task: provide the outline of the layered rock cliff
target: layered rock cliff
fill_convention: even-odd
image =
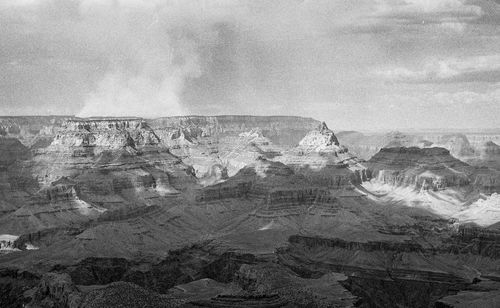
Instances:
[[[397,186],[413,186],[417,189],[425,189],[438,190],[453,186],[460,187],[469,185],[471,170],[470,166],[451,156],[449,150],[442,148],[422,148],[413,147],[407,148],[403,147],[395,148],[383,148],[366,163],[369,169],[371,177],[375,178],[379,181]]]

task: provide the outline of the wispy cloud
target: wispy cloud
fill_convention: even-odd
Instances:
[[[381,69],[374,72],[377,76],[383,77],[388,80],[399,82],[434,83],[471,82],[485,82],[494,83],[500,81],[500,54],[498,55],[480,56],[461,58],[434,59],[426,61],[421,69],[409,69],[405,67],[393,67]]]
[[[378,3],[378,9],[374,14],[375,17],[390,20],[402,24],[412,24],[441,23],[439,24],[466,22],[476,19],[482,16],[483,12],[480,6],[468,4],[464,1],[458,0],[406,0],[402,1],[380,0]]]

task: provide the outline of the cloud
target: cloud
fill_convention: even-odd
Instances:
[[[498,115],[500,111],[500,95],[499,84],[495,84],[483,91],[461,90],[435,91],[431,88],[420,88],[412,92],[402,93],[383,93],[379,96],[372,97],[366,108],[378,121],[371,123],[373,129],[385,129],[446,128],[468,129],[473,128],[498,128]]]
[[[101,115],[156,117],[183,114],[297,114],[316,117],[351,128],[372,126],[382,118],[384,125],[399,124],[387,120],[407,117],[403,123],[414,125],[441,121],[427,114],[414,121],[410,118],[419,111],[411,109],[412,104],[404,104],[406,110],[392,100],[390,113],[383,109],[390,107],[380,97],[386,92],[419,106],[419,100],[436,102],[421,108],[446,108],[431,95],[441,93],[473,92],[480,94],[500,80],[499,58],[496,54],[486,55],[498,48],[500,40],[498,28],[499,5],[481,0],[462,1],[344,0],[275,0],[72,0],[0,0],[0,103],[4,114],[27,114],[70,113],[84,116]],[[462,106],[476,106],[459,103],[459,98],[451,99],[443,96],[442,100]],[[414,92],[429,93],[427,98]]]
[[[80,2],[80,15],[84,21],[83,26],[86,34],[102,35],[104,39],[96,40],[105,46],[102,50],[109,65],[107,71],[98,84],[96,89],[87,96],[84,106],[78,115],[83,117],[100,115],[117,116],[133,115],[147,117],[154,117],[160,115],[180,115],[189,113],[182,104],[180,97],[187,79],[199,77],[202,73],[198,49],[204,40],[210,41],[213,36],[209,28],[201,27],[194,22],[187,22],[185,18],[188,18],[182,8],[153,1],[122,0],[118,1],[87,1]],[[97,23],[101,30],[106,29],[107,34],[91,30],[90,23]]]
[[[465,1],[459,0],[376,0],[376,5],[373,10],[364,16],[365,22],[358,25],[355,29],[361,28],[361,31],[370,32],[371,29],[375,32],[392,32],[396,30],[405,31],[416,31],[423,28],[431,28],[434,33],[441,31],[447,32],[451,31],[459,33],[463,32],[467,27],[471,23],[477,22],[484,14],[482,7],[474,4],[470,4]]]
[[[386,94],[380,97],[384,101],[390,106],[408,110],[412,108],[433,110],[432,107],[455,109],[478,110],[477,108],[481,108],[492,111],[500,111],[500,104],[497,103],[500,101],[500,83],[492,86],[491,88],[481,92],[469,90],[447,91],[436,92],[434,91],[423,91],[416,93],[402,95],[396,94]],[[372,107],[377,108],[374,104]]]
[[[498,111],[500,111],[500,104],[498,103],[500,100],[500,89],[494,89],[494,90],[483,92],[485,93],[480,93],[472,91],[460,91],[452,93],[446,92],[440,92],[432,95],[430,101],[439,104],[452,107],[466,106],[470,106],[474,108],[479,107],[489,107]]]
[[[374,15],[380,18],[392,19],[397,22],[404,23],[418,23],[422,24],[429,23],[445,23],[461,21],[467,21],[476,19],[483,15],[482,8],[477,5],[467,4],[466,1],[456,0],[408,0],[402,1],[382,0],[378,2],[378,9]]]
[[[447,83],[470,82],[485,82],[494,83],[500,81],[500,54],[498,55],[478,56],[462,58],[433,59],[426,62],[421,69],[412,70],[405,67],[394,67],[376,70],[375,75],[391,81],[414,83]]]
[[[64,70],[62,63],[75,62],[84,67],[93,66],[92,81],[85,85],[90,88],[83,98],[82,108],[76,113],[81,116],[103,115],[122,116],[133,114],[149,117],[161,115],[173,115],[204,111],[210,109],[219,112],[245,110],[249,102],[268,101],[285,102],[308,91],[311,98],[318,92],[321,97],[328,94],[311,89],[318,86],[313,79],[297,73],[299,65],[311,65],[310,57],[315,45],[322,40],[332,45],[333,40],[327,37],[332,29],[340,25],[352,23],[354,19],[347,18],[345,14],[355,17],[357,13],[347,1],[332,2],[284,1],[198,1],[85,0],[75,1],[52,0],[27,2],[22,6],[13,2],[0,12],[0,23],[8,30],[1,34],[11,51],[4,56],[7,62],[18,61],[21,65],[31,62],[43,69],[39,64],[50,57],[58,69]],[[320,50],[326,58],[328,50]],[[328,60],[317,58],[319,62]],[[20,55],[18,51],[27,52]]]

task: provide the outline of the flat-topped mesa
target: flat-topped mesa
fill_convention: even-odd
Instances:
[[[470,184],[469,176],[473,173],[472,167],[450,155],[450,151],[444,148],[393,147],[395,148],[383,148],[367,162],[369,176],[381,182],[398,186],[414,186],[418,189],[429,189],[438,190],[453,186],[466,186]]]
[[[89,131],[94,130],[114,130],[135,129],[148,128],[148,124],[141,118],[132,117],[128,118],[88,118],[82,119],[78,118],[65,121],[62,125],[63,128],[67,130],[71,130],[75,131],[84,129]]]
[[[63,122],[61,130],[54,139],[51,145],[52,148],[56,147],[71,148],[80,148],[80,150],[75,150],[75,155],[91,155],[89,148],[96,148],[97,152],[108,149],[117,149],[126,147],[130,147],[134,149],[141,146],[156,145],[160,144],[160,139],[144,120],[140,118],[91,118],[87,119],[73,119]]]
[[[450,151],[447,149],[439,147],[426,148],[412,147],[389,147],[380,149],[381,150],[368,161],[374,163],[391,165],[396,168],[403,168],[425,164],[430,165],[435,164],[452,163],[455,165],[467,166],[467,164],[451,156]]]
[[[449,150],[437,147],[429,148],[407,147],[396,147],[392,148],[383,148],[367,162],[372,169],[381,169],[402,170],[410,168],[417,168],[429,170],[436,170],[447,169],[459,173],[469,169],[469,165],[457,159],[451,155]]]

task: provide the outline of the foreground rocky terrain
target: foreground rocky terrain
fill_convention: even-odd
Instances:
[[[128,118],[0,117],[0,307],[466,307],[497,307],[500,303],[500,173],[495,142],[478,137],[468,144],[457,136],[436,140],[393,133],[374,141],[352,131],[335,135],[325,124],[313,119],[296,117],[195,116],[152,119]],[[371,154],[363,159],[356,155],[363,152]],[[470,161],[459,160],[463,155],[472,157]],[[487,144],[476,156],[480,144]]]

